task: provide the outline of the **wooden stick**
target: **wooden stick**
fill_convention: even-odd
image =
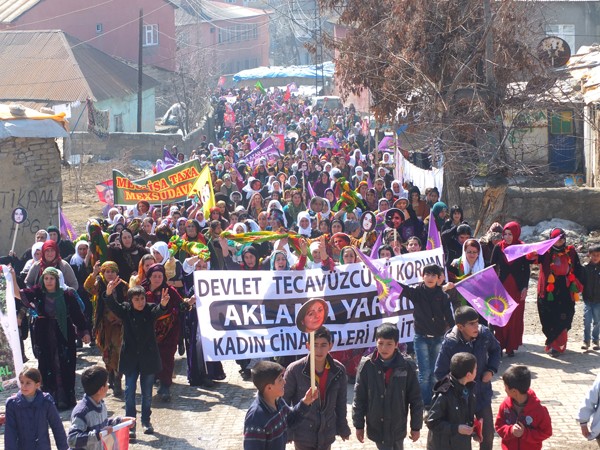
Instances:
[[[19,225],[17,222],[15,225],[15,230],[13,239],[11,249],[11,253],[14,252],[15,245],[18,231]]]
[[[311,389],[313,393],[316,388],[315,357],[315,334],[313,330],[309,334],[309,342],[310,350],[309,348],[310,356],[309,355],[310,362],[310,377]]]

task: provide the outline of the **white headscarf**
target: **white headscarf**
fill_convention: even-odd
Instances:
[[[260,193],[260,191],[253,190],[251,186],[252,182],[256,180],[258,180],[254,177],[249,177],[247,181],[247,183],[242,189],[246,194],[246,198],[249,199],[251,198],[253,194],[258,193]]]
[[[233,232],[236,234],[246,233],[247,231],[247,227],[244,223],[238,222],[240,223],[236,223],[233,227]],[[241,228],[241,230],[238,230],[238,228]]]
[[[76,243],[74,256],[72,256],[70,260],[70,264],[75,266],[80,267],[84,264],[84,259],[80,257],[78,251],[81,246],[86,245],[87,245],[89,250],[89,244],[86,240],[82,240]]]
[[[300,235],[310,237],[312,233],[311,222],[310,214],[306,211],[302,211],[298,213],[296,223],[298,227],[298,232]],[[307,219],[309,223],[307,228],[303,228],[300,224],[302,218],[303,220],[303,218]]]
[[[157,251],[162,257],[162,261],[159,263],[164,266],[167,261],[169,261],[170,257],[168,246],[165,242],[159,241],[158,241],[150,247],[150,251]]]
[[[473,274],[478,272],[484,269],[485,265],[482,251],[479,245],[479,253],[478,258],[472,268],[467,260],[466,249],[465,245],[468,241],[468,240],[463,243],[463,247],[461,259],[463,266],[464,270],[464,274]]]

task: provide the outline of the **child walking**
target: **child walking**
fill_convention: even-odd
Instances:
[[[583,317],[584,325],[584,340],[581,348],[587,351],[592,343],[593,345],[593,350],[600,350],[600,245],[590,247],[589,252],[590,261],[583,266],[583,283],[584,287],[583,291],[584,311]]]
[[[102,431],[112,432],[112,426],[117,425],[129,417],[119,417],[108,419],[107,409],[104,400],[108,391],[108,372],[103,366],[95,365],[84,370],[81,376],[81,382],[85,392],[84,396],[77,404],[71,413],[71,424],[68,434],[69,449],[102,450],[104,447],[100,435]]]
[[[285,450],[287,440],[287,429],[304,418],[309,411],[309,407],[318,397],[319,390],[310,388],[299,403],[292,407],[288,406],[283,397],[285,384],[284,369],[280,364],[268,361],[260,361],[251,369],[253,383],[257,389],[257,396],[247,412],[244,423],[244,435],[243,446],[244,450]]]
[[[495,424],[496,431],[502,439],[502,450],[509,450],[525,449],[530,450],[541,450],[543,441],[549,438],[552,434],[551,419],[547,408],[543,406],[530,386],[531,382],[531,374],[527,366],[520,365],[509,367],[502,376],[507,397],[500,406]]]
[[[477,360],[475,356],[466,352],[461,352],[452,356],[450,364],[450,373],[436,384],[434,388],[434,399],[426,421],[429,431],[427,443],[427,450],[471,450],[471,440],[474,433],[475,411],[474,380],[477,373]]]
[[[423,267],[422,274],[423,281],[415,286],[400,284],[403,289],[402,295],[413,302],[414,308],[414,349],[416,356],[418,368],[418,377],[422,397],[426,409],[430,408],[432,397],[432,389],[436,381],[434,375],[435,365],[446,331],[455,325],[449,297],[442,289],[441,285],[444,280],[444,272],[440,266],[432,264]]]
[[[20,391],[9,398],[6,403],[5,449],[10,450],[51,449],[48,427],[52,429],[57,450],[68,450],[66,434],[52,396],[48,393],[43,393],[40,389],[42,379],[40,371],[35,368],[24,368],[19,375]]]
[[[125,410],[128,417],[136,418],[136,407],[135,396],[138,377],[140,381],[142,399],[141,410],[142,427],[144,434],[154,434],[154,429],[150,421],[153,385],[156,374],[161,371],[161,360],[155,333],[155,322],[157,318],[165,313],[170,299],[168,289],[163,289],[160,304],[151,305],[146,303],[146,292],[142,286],[136,286],[129,289],[127,293],[127,302],[119,303],[113,295],[115,288],[121,282],[119,277],[108,283],[105,296],[106,306],[122,321],[123,331],[123,342],[120,353],[119,364],[119,372],[125,374]],[[136,429],[132,427],[129,433],[131,439],[136,439]]]
[[[358,441],[364,443],[366,423],[366,437],[375,442],[378,450],[402,450],[404,439],[407,433],[408,412],[410,408],[410,439],[414,442],[419,439],[423,421],[423,402],[415,368],[398,352],[399,330],[395,324],[384,323],[375,331],[376,351],[362,360],[357,373],[352,411],[352,417]]]

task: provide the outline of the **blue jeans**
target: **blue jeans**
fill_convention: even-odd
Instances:
[[[126,416],[136,418],[136,401],[135,397],[138,377],[140,378],[141,394],[142,398],[141,407],[141,416],[142,424],[146,424],[150,422],[153,384],[154,384],[155,374],[142,374],[137,370],[129,373],[125,373],[125,404]]]
[[[431,405],[433,387],[436,381],[434,375],[435,363],[440,352],[443,336],[429,337],[423,335],[415,334],[414,339],[414,345],[418,368],[418,378],[424,405],[427,406]]]
[[[588,342],[591,340],[598,341],[600,333],[600,303],[584,302],[584,341]]]

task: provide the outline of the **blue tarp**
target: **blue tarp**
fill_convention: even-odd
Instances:
[[[316,74],[315,65],[304,65],[302,66],[289,66],[285,67],[281,66],[261,67],[241,71],[233,76],[233,80],[236,82],[251,80],[269,79],[278,78],[315,78]],[[334,74],[334,64],[331,60],[323,63],[323,75],[327,78],[332,78]],[[317,74],[320,75],[320,69]]]
[[[12,137],[31,138],[52,138],[67,137],[68,133],[59,123],[51,119],[17,119],[15,120],[0,120],[0,139],[4,139]]]

